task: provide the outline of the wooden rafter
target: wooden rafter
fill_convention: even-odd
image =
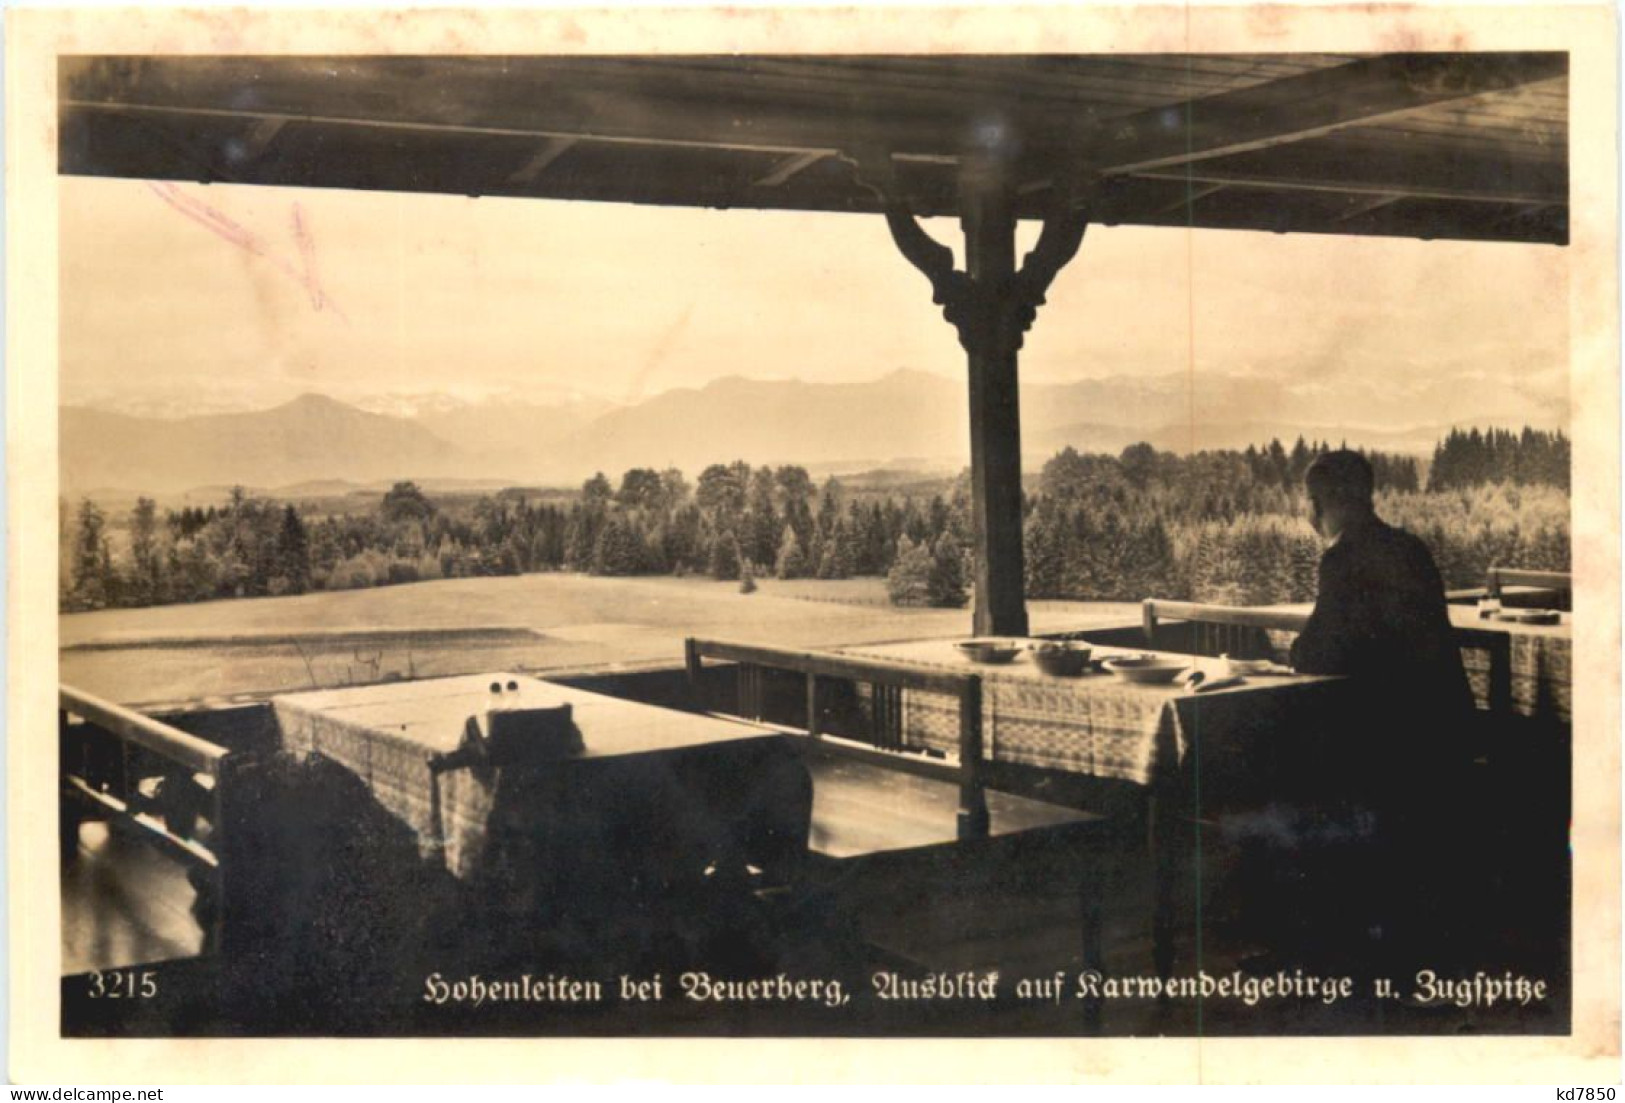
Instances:
[[[1448,200],[1464,202],[1500,203],[1545,203],[1562,202],[1562,198],[1527,189],[1509,188],[1505,182],[1488,177],[1480,187],[1454,187],[1423,182],[1407,183],[1401,178],[1372,178],[1249,173],[1215,168],[1178,171],[1135,173],[1132,178],[1139,179],[1292,192],[1315,192]]]
[[[1426,220],[1426,236],[1485,236],[1504,224],[1508,240],[1562,240],[1567,192],[1566,55],[1457,53],[1432,55],[1235,57],[962,58],[947,66],[914,58],[195,58],[71,58],[61,63],[60,171],[87,175],[597,200],[669,205],[878,212],[885,206],[846,174],[818,169],[861,148],[882,151],[898,173],[894,192],[920,217],[959,213],[962,169],[990,129],[1015,135],[1009,155],[1018,218],[1044,218],[1056,181],[1090,179],[1116,197],[1100,208],[1102,219],[1161,225],[1204,198],[1191,224],[1365,234],[1408,233]],[[1372,217],[1346,218],[1352,203],[1392,196],[1422,201],[1365,208]],[[1499,207],[1530,211],[1532,216],[1492,225]]]
[[[1152,215],[1161,215],[1190,206],[1194,206],[1200,200],[1224,190],[1229,185],[1222,183],[1216,183],[1188,189],[1186,194],[1172,202],[1155,210]]]
[[[1112,137],[1098,152],[1099,170],[1106,175],[1131,174],[1266,149],[1325,136],[1356,126],[1392,119],[1446,103],[1473,98],[1548,80],[1566,73],[1566,54],[1518,55],[1383,55],[1181,104],[1151,110],[1110,122]]]
[[[258,121],[244,142],[243,155],[244,160],[253,160],[261,157],[287,124],[288,120],[281,118],[271,118]]]
[[[522,166],[507,178],[509,183],[518,184],[533,183],[556,161],[577,144],[577,140],[572,138],[555,137],[550,139]]]
[[[780,187],[794,176],[829,156],[832,151],[815,150],[787,156],[776,165],[771,172],[755,181],[755,187]]]
[[[1334,220],[1339,223],[1350,221],[1406,199],[1405,195],[1387,195],[1379,194],[1366,197],[1362,200],[1352,203],[1349,209]]]

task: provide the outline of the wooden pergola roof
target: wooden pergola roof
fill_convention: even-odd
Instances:
[[[1567,54],[1444,53],[1379,55],[434,57],[86,57],[60,61],[60,171],[73,174],[698,206],[880,213],[901,255],[924,276],[968,357],[976,632],[1026,635],[1018,366],[1020,347],[1056,274],[1076,255],[1090,224],[1108,223],[1566,244],[1568,236]],[[965,238],[964,267],[918,223],[924,215],[958,215]],[[1042,219],[1037,245],[1017,264],[1016,222]]]
[[[60,70],[60,171],[68,174],[743,208],[877,212],[887,205],[853,161],[889,155],[893,198],[918,215],[958,215],[961,163],[991,150],[1006,163],[1018,218],[1042,217],[1058,179],[1085,180],[1092,222],[1325,233],[1567,243],[1567,54],[1473,54],[1320,55],[444,57],[64,57]]]

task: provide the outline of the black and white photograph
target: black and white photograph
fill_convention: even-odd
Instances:
[[[13,554],[12,691],[12,859],[51,900],[23,930],[54,1042],[307,1039],[821,1040],[883,1056],[897,1039],[1056,1040],[1058,1055],[1116,1042],[1301,1039],[1304,1054],[1350,1042],[1541,1046],[1618,1071],[1618,344],[1616,274],[1615,79],[1608,9],[1509,9],[1480,32],[1455,8],[1405,16],[1376,7],[1360,15],[1283,8],[1059,10],[930,28],[929,14],[722,13],[711,32],[660,11],[412,37],[378,11],[306,40],[265,12],[62,34],[31,68],[45,126],[36,194],[55,214],[32,225],[56,267],[28,275],[55,304],[32,321],[50,360],[13,359],[11,486],[30,476],[30,554]]]

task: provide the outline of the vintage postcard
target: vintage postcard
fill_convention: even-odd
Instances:
[[[11,12],[7,46],[8,384],[12,1078],[26,1082],[673,1079],[1617,1082],[1619,1069],[1617,25],[1607,5],[656,9]]]

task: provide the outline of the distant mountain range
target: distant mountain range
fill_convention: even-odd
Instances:
[[[510,398],[473,402],[422,394],[405,403],[367,403],[403,412],[381,413],[314,393],[262,410],[175,417],[140,416],[88,406],[63,406],[60,411],[61,483],[68,494],[105,487],[157,493],[210,485],[277,487],[303,483],[334,486],[405,479],[570,485],[601,469],[615,479],[630,466],[679,467],[694,478],[706,464],[741,459],[754,463],[798,463],[823,473],[881,468],[955,470],[968,462],[966,387],[954,379],[917,371],[900,371],[860,384],[720,378],[701,388],[671,390],[625,407],[549,393],[542,402]],[[1461,398],[1442,406],[1437,394],[1379,394],[1357,404],[1364,424],[1347,424],[1328,414],[1326,395],[1244,375],[1191,379],[1177,374],[1023,385],[1023,443],[1030,462],[1039,464],[1064,446],[1114,453],[1141,439],[1171,451],[1244,446],[1299,436],[1407,452],[1427,452],[1452,424],[1560,427],[1553,410],[1516,412],[1529,403],[1504,399],[1445,419],[1418,421],[1430,409],[1460,409]],[[1418,386],[1435,393],[1443,383],[1428,379]]]

